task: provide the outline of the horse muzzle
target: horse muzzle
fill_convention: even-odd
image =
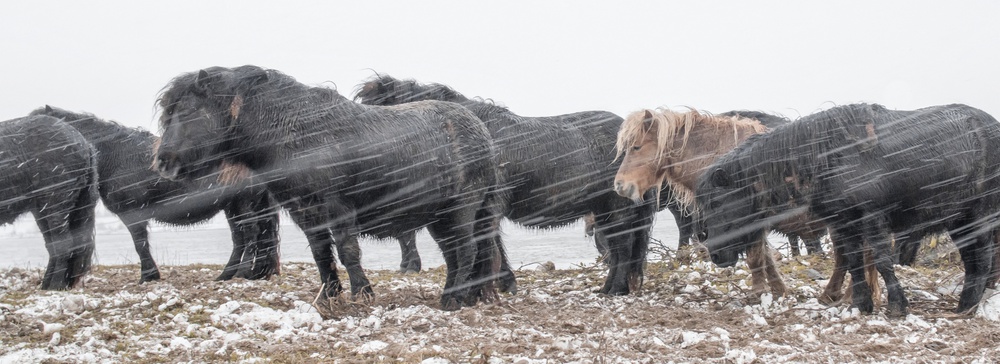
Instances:
[[[613,189],[616,193],[623,197],[628,198],[636,202],[642,202],[643,198],[642,194],[634,183],[627,183],[620,181],[615,181]]]
[[[155,157],[153,165],[155,170],[163,177],[170,180],[178,180],[181,173],[181,167],[179,162],[175,155],[167,153],[161,153]]]

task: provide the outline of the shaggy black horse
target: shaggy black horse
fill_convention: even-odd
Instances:
[[[908,303],[893,270],[888,233],[918,236],[946,228],[960,250],[965,269],[965,280],[957,311],[970,312],[978,305],[991,272],[1000,195],[1000,126],[994,118],[980,110],[963,105],[938,106],[912,111],[890,111],[879,105],[859,104],[838,107],[806,117],[768,133],[755,136],[715,163],[699,181],[696,200],[703,208],[696,222],[703,233],[713,261],[722,266],[734,265],[738,253],[763,232],[770,222],[807,209],[813,216],[828,222],[836,249],[842,249],[854,281],[852,305],[867,313],[873,310],[870,290],[863,278],[862,247],[866,244],[874,250],[876,266],[888,289],[888,311],[890,315],[905,315]]]
[[[445,288],[440,301],[444,310],[497,297],[493,284],[500,258],[498,243],[498,177],[492,143],[483,123],[465,109],[451,103],[429,102],[393,107],[372,107],[354,103],[331,89],[306,86],[277,71],[250,66],[231,68],[215,67],[175,77],[161,96],[163,138],[156,157],[161,175],[174,179],[196,178],[225,162],[246,165],[255,173],[250,178],[262,182],[306,234],[328,296],[337,295],[341,289],[332,252],[333,242],[350,277],[352,294],[371,295],[371,287],[361,267],[356,235],[365,234],[388,239],[426,226],[443,252],[448,270]]]
[[[449,87],[438,84],[423,85],[411,80],[401,80],[381,75],[359,86],[356,97],[361,103],[373,105],[396,105],[425,100],[453,101],[464,106],[485,122],[496,147],[498,161],[510,198],[503,203],[503,215],[520,225],[538,228],[548,228],[567,225],[592,212],[595,218],[595,236],[599,249],[602,242],[607,244],[606,260],[610,266],[610,272],[601,292],[616,295],[625,294],[637,289],[641,283],[655,205],[638,205],[615,194],[611,187],[617,168],[614,149],[616,135],[622,118],[604,111],[589,111],[550,117],[522,117],[492,103],[469,99]]]
[[[32,116],[0,122],[0,173],[4,186],[0,191],[0,224],[10,224],[21,214],[31,211],[42,234],[49,257],[41,288],[47,290],[64,290],[80,285],[85,274],[89,272],[94,251],[95,218],[94,211],[98,197],[96,152],[78,131],[55,118],[44,116]]]
[[[142,266],[140,282],[160,279],[160,273],[150,253],[148,237],[148,222],[154,220],[175,225],[188,225],[206,221],[216,215],[220,210],[224,211],[230,226],[234,246],[233,253],[218,280],[225,280],[233,278],[262,279],[278,273],[280,268],[278,246],[278,219],[277,208],[264,188],[259,186],[228,186],[208,188],[196,183],[172,181],[162,178],[150,166],[154,145],[158,138],[145,130],[126,127],[114,122],[102,120],[90,114],[72,112],[48,106],[33,110],[32,115],[48,115],[62,120],[78,130],[98,150],[99,192],[105,206],[120,218],[131,235]]]
[[[815,224],[801,221],[791,226],[777,226],[776,230],[787,237],[791,254],[798,257],[801,254],[799,244],[800,239],[804,242],[809,254],[823,254],[820,238],[825,234],[825,228],[815,228]],[[791,120],[782,116],[775,115],[758,111],[742,110],[735,110],[719,114],[719,116],[724,116],[750,118],[758,121],[769,129],[772,129],[792,122]]]

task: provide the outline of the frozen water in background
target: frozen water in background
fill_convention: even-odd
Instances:
[[[598,254],[592,237],[585,237],[582,220],[564,228],[545,230],[527,229],[504,220],[502,228],[512,268],[532,268],[538,263],[553,261],[558,269],[571,268],[578,264],[593,264]],[[153,257],[159,265],[225,264],[232,250],[232,240],[224,217],[221,213],[205,224],[186,227],[173,227],[155,223],[151,224],[150,241]],[[22,216],[15,224],[0,227],[0,269],[13,267],[32,268],[44,268],[47,262],[47,255],[42,238],[30,214]],[[119,219],[99,205],[97,218],[96,265],[139,264],[131,237]],[[380,270],[397,270],[401,257],[398,242],[391,240],[378,241],[362,238],[362,265],[365,269]],[[304,234],[284,214],[281,229],[281,262],[314,262]],[[437,267],[444,264],[443,256],[426,230],[417,233],[417,243],[424,269]],[[652,236],[675,249],[679,233],[669,212],[663,211],[657,215]]]

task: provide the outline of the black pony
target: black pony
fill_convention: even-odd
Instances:
[[[263,183],[307,235],[327,295],[337,295],[341,290],[331,246],[335,241],[339,257],[348,270],[352,294],[371,295],[371,287],[361,267],[356,235],[365,234],[381,238],[394,237],[426,226],[443,251],[448,271],[441,302],[444,309],[456,309],[479,298],[492,299],[497,295],[493,283],[500,257],[497,203],[499,199],[498,178],[492,143],[483,123],[465,109],[450,103],[430,102],[394,107],[371,107],[354,103],[331,89],[306,86],[277,71],[248,66],[232,68],[214,67],[176,77],[158,100],[163,112],[160,122],[164,132],[156,157],[161,175],[174,179],[198,178],[225,163],[247,165],[254,173],[249,179]]]
[[[922,236],[926,233],[947,229],[960,251],[965,267],[965,280],[957,311],[969,312],[977,306],[990,279],[1000,197],[1000,126],[994,118],[980,110],[963,105],[940,106],[911,111],[890,111],[879,105],[859,104],[839,107],[805,117],[796,122],[753,137],[715,163],[699,182],[697,201],[702,208],[697,228],[707,235],[707,245],[713,261],[722,266],[734,265],[737,254],[764,232],[770,222],[804,210],[827,223],[837,249],[846,254],[849,270],[854,280],[852,305],[867,313],[873,310],[869,287],[863,278],[862,248],[866,243],[874,252],[875,264],[888,289],[889,315],[905,315],[908,304],[893,270],[889,239],[889,232],[904,236]]]
[[[610,272],[601,292],[615,295],[626,294],[637,289],[641,283],[655,205],[636,205],[632,201],[620,197],[610,189],[617,169],[614,150],[615,140],[622,118],[609,112],[591,111],[548,117],[522,117],[491,103],[469,99],[449,87],[438,84],[423,85],[411,80],[401,80],[381,75],[359,86],[355,98],[365,105],[396,105],[425,100],[453,101],[463,105],[485,122],[496,147],[498,162],[510,197],[503,205],[503,215],[520,225],[538,228],[548,228],[568,225],[590,213],[595,214],[595,238],[599,249],[606,240],[607,250],[606,260],[610,266]]]
[[[44,116],[32,116],[0,122],[0,172],[4,186],[0,191],[0,224],[10,224],[21,214],[31,211],[42,234],[49,257],[41,288],[47,290],[64,290],[80,285],[85,274],[89,272],[94,251],[95,206],[98,198],[96,153],[90,144],[76,130],[55,118]]]
[[[216,215],[220,210],[224,211],[230,226],[234,245],[233,253],[218,280],[225,280],[233,278],[262,279],[278,273],[280,268],[278,246],[278,218],[277,209],[265,189],[259,186],[210,186],[206,183],[196,183],[172,181],[162,178],[150,166],[154,146],[158,138],[145,130],[126,127],[114,122],[102,120],[90,114],[72,112],[46,105],[33,111],[30,115],[48,115],[62,120],[78,130],[98,150],[99,192],[105,206],[120,218],[129,231],[140,259],[141,269],[140,282],[159,280],[160,273],[150,253],[148,237],[148,222],[153,220],[176,225],[188,225],[206,221]]]
[[[797,221],[788,222],[782,226],[775,226],[775,230],[787,237],[791,254],[798,257],[801,254],[799,244],[800,237],[808,249],[808,254],[818,255],[823,253],[820,240],[822,236],[826,234],[826,230],[825,225],[811,221],[802,221],[802,218]],[[773,129],[792,122],[791,120],[782,116],[757,111],[743,110],[735,110],[719,114],[719,116],[739,117],[755,119],[765,126],[769,129]]]

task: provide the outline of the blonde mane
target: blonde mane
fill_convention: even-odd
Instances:
[[[662,165],[666,156],[678,156],[686,150],[691,132],[698,125],[705,125],[719,130],[732,129],[734,147],[740,143],[740,128],[751,128],[754,134],[765,132],[767,128],[757,120],[733,116],[718,116],[690,108],[685,112],[678,112],[663,107],[655,109],[644,109],[633,112],[626,117],[619,131],[616,142],[616,160],[622,157],[636,142],[644,139],[649,131],[655,127],[656,131],[656,147],[655,160],[658,165]],[[661,190],[664,183],[671,185],[673,192],[673,198],[679,202],[687,211],[691,212],[695,210],[693,186],[685,186],[676,182],[671,174],[667,172],[659,184]],[[679,149],[673,149],[675,139],[680,137],[681,145]],[[730,150],[719,151],[720,155]]]

